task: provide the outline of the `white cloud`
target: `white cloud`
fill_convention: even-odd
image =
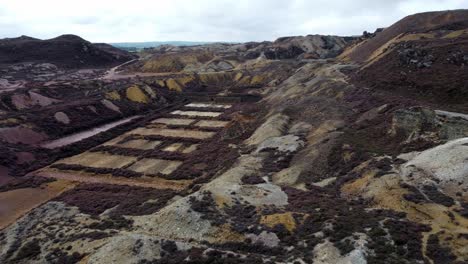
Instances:
[[[315,34],[327,34],[350,35],[360,34],[365,30],[371,31],[378,27],[388,26],[405,16],[418,12],[464,8],[468,8],[468,0],[356,0],[352,1],[324,0],[166,0],[86,0],[74,1],[52,0],[33,1],[29,0],[0,0],[0,37],[11,37],[26,35],[42,38],[51,38],[61,34],[72,33],[95,42],[187,40],[196,41],[249,41],[272,40],[281,36]]]

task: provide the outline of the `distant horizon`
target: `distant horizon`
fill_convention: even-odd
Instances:
[[[108,0],[96,1],[92,0],[70,1],[48,0],[38,1],[16,0],[14,1],[3,1],[0,5],[0,38],[22,35],[34,36],[40,39],[48,39],[70,32],[94,43],[150,42],[156,40],[165,40],[176,41],[182,38],[186,41],[197,42],[228,42],[271,41],[284,36],[296,36],[312,34],[344,36],[354,36],[383,27],[387,27],[408,15],[424,12],[461,9],[468,9],[467,0],[407,0],[385,1],[358,0],[354,1],[332,0],[291,1],[273,0],[201,0],[196,2],[187,0],[174,1],[156,0],[152,1],[140,0],[129,1],[121,0]]]
[[[252,42],[262,42],[266,41],[268,42],[272,42],[280,38],[289,37],[303,37],[311,35],[335,36],[342,37],[357,37],[362,35],[364,31],[360,33],[362,34],[348,35],[324,34],[315,33],[301,34],[296,35],[292,34],[287,34],[270,39],[254,40],[237,41],[219,40],[206,40],[208,41],[200,40],[144,40],[130,41],[126,40],[122,41],[93,41],[83,36],[76,33],[62,33],[54,36],[46,37],[38,37],[33,35],[23,34],[19,34],[8,36],[1,36],[0,39],[11,39],[23,37],[27,37],[36,39],[41,40],[50,40],[62,36],[68,35],[72,35],[77,36],[83,39],[92,43],[122,44],[133,43],[164,43],[169,42],[200,43],[226,43],[230,44]],[[368,32],[373,32],[379,28],[383,27],[377,27],[372,30],[368,30]]]
[[[188,41],[145,41],[141,42],[110,42],[106,44],[108,44],[118,48],[130,51],[137,51],[146,48],[152,48],[164,45],[183,46],[192,46],[208,44],[219,43],[228,43],[226,42],[208,42]]]
[[[87,39],[79,35],[71,33],[67,33],[65,34],[61,34],[54,37],[48,38],[40,38],[32,36],[26,35],[9,36],[0,38],[1,39],[13,39],[18,38],[25,37],[46,41],[44,40],[49,40],[62,36],[69,35],[73,35],[81,38],[92,43],[100,43],[113,44],[111,45],[118,44],[135,44],[142,43],[140,44],[147,43],[186,43],[195,44],[200,43],[198,44],[219,43],[229,43],[227,44],[244,43],[240,41],[231,42],[233,41],[192,41],[180,40],[176,40],[148,41],[129,41],[107,42],[94,42]]]
[[[287,35],[278,37],[272,40],[258,40],[236,41],[224,41],[220,40],[216,41],[204,41],[200,40],[200,41],[194,40],[196,41],[188,40],[169,40],[153,41],[155,40],[149,41],[127,41],[105,42],[95,42],[85,38],[77,34],[70,33],[61,34],[53,37],[47,38],[39,38],[34,36],[26,35],[21,35],[4,37],[0,38],[1,39],[12,39],[16,38],[27,37],[44,41],[54,39],[61,36],[72,35],[79,37],[83,39],[92,43],[104,43],[114,45],[138,44],[155,43],[161,44],[170,43],[184,43],[196,45],[209,44],[219,43],[232,44],[251,42],[272,42],[280,38],[289,37],[304,37],[310,35],[322,35],[326,36],[331,34],[316,34],[294,35]],[[338,36],[341,37],[357,37],[361,35],[349,35],[347,36]]]
[[[219,41],[193,41],[175,40],[169,40],[165,41],[133,41],[113,42],[106,42],[106,43],[114,45],[121,44],[123,45],[128,44],[136,44],[155,43],[161,44],[168,43],[181,43],[200,44],[204,44],[221,43],[225,43],[232,44],[237,43],[241,43],[243,42],[239,42]]]

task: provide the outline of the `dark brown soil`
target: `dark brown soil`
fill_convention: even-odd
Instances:
[[[446,195],[439,190],[434,186],[426,185],[422,187],[424,192],[432,202],[444,205],[445,206],[450,207],[454,205],[455,204],[454,200],[450,197]]]
[[[106,238],[112,236],[112,234],[110,233],[105,232],[101,231],[89,231],[91,232],[86,232],[75,234],[73,234],[65,238],[63,242],[71,242],[79,240],[80,241],[92,241],[101,239]]]
[[[14,257],[14,261],[19,261],[25,259],[33,259],[38,255],[41,253],[41,248],[39,244],[40,240],[34,239],[30,241],[21,246],[15,258]]]
[[[418,32],[426,32],[432,30],[448,28],[454,30],[468,28],[468,23],[467,19],[468,15],[468,10],[451,10],[453,11],[430,12],[417,14],[406,17],[377,34],[375,37],[370,39],[365,43],[355,49],[349,56],[354,61],[363,63],[371,56],[371,54],[393,38],[403,33]]]
[[[422,203],[426,203],[429,202],[421,192],[419,189],[413,186],[408,184],[403,183],[399,185],[404,188],[409,190],[409,193],[405,194],[403,197],[407,200],[418,204]]]
[[[107,44],[93,44],[77,36],[71,35],[63,35],[56,38],[47,40],[42,40],[26,37],[13,38],[0,40],[0,64],[8,64],[24,62],[45,62],[54,64],[61,67],[68,68],[100,67],[117,65],[135,58],[131,54],[122,50],[113,47]]]
[[[52,178],[48,178],[37,176],[27,176],[25,177],[17,178],[13,179],[6,184],[7,185],[0,186],[0,192],[5,192],[17,189],[30,188],[37,188],[43,185],[44,184],[49,183],[54,181],[56,180]]]
[[[54,164],[50,167],[57,169],[65,171],[81,171],[90,173],[95,174],[110,174],[114,176],[120,177],[131,178],[136,178],[141,177],[144,175],[141,173],[132,171],[118,168],[98,168],[90,167],[74,164]]]
[[[209,220],[214,226],[219,226],[227,222],[226,221],[222,214],[218,210],[215,202],[212,197],[210,192],[204,192],[200,200],[195,198],[196,197],[191,196],[189,201],[191,206],[191,209],[202,214],[201,217],[202,219]]]
[[[59,196],[55,200],[64,202],[71,206],[76,206],[84,213],[94,215],[98,215],[110,208],[114,208],[110,214],[115,217],[123,215],[145,215],[153,213],[157,211],[164,206],[176,194],[173,191],[147,188],[101,184],[81,184],[75,188]]]
[[[314,186],[310,193],[288,188],[284,189],[288,195],[288,210],[300,213],[309,213],[310,215],[303,224],[299,226],[295,233],[299,237],[306,239],[308,247],[312,247],[321,241],[321,240],[309,235],[319,231],[324,231],[331,241],[344,253],[349,252],[353,247],[344,239],[348,237],[353,237],[353,233],[360,232],[368,234],[371,239],[369,246],[376,254],[369,256],[370,263],[406,263],[422,259],[422,232],[428,231],[428,227],[413,223],[404,220],[405,215],[390,211],[380,210],[366,210],[366,203],[363,201],[347,201],[343,200],[336,195]],[[387,233],[383,231],[383,227],[387,228],[392,240],[386,239]],[[325,229],[325,223],[332,223],[333,230]],[[385,225],[381,226],[377,223],[385,219],[384,224]],[[320,208],[319,212],[316,208]]]
[[[265,263],[260,255],[254,255],[252,254],[245,257],[238,254],[216,250],[217,249],[210,250],[203,254],[206,248],[193,248],[188,251],[184,251],[178,250],[169,252],[163,251],[160,259],[148,260],[143,260],[138,263],[141,264],[176,264],[180,263],[193,264],[204,264],[208,263],[213,264],[254,264]]]
[[[427,254],[434,262],[436,264],[455,263],[456,257],[451,251],[449,248],[440,245],[438,236],[435,234],[431,234],[427,242],[427,248],[426,250]]]
[[[376,62],[370,67],[364,69],[353,76],[352,81],[359,86],[364,86],[388,92],[432,104],[436,104],[439,109],[468,112],[468,106],[465,99],[468,95],[468,84],[465,79],[468,74],[468,61],[464,61],[468,52],[468,37],[461,37],[454,39],[433,39],[413,41],[398,44],[391,52]],[[417,63],[426,63],[427,60],[430,63],[428,67],[421,66]],[[413,64],[413,61],[419,62]]]
[[[267,156],[264,160],[261,171],[267,174],[267,175],[271,175],[272,173],[281,171],[283,169],[288,167],[290,163],[294,153],[286,153],[276,152],[275,150],[267,149],[266,149],[261,152],[269,153],[267,155]]]
[[[462,216],[466,218],[468,218],[468,203],[462,202],[461,203],[461,207],[460,209],[456,209],[457,212]]]
[[[91,224],[86,227],[88,228],[100,230],[117,229],[131,229],[131,228],[133,224],[133,220],[130,220],[118,215],[116,216],[111,216],[111,218],[102,220]]]
[[[415,203],[435,203],[443,205],[449,207],[453,206],[455,203],[453,199],[443,193],[434,186],[426,185],[422,186],[421,190],[411,185],[406,184],[402,183],[401,186],[409,190],[409,193],[405,194],[404,197],[406,200],[411,201]],[[423,195],[424,192],[428,199]]]
[[[241,233],[249,233],[260,234],[261,230],[258,225],[260,218],[260,214],[257,213],[256,207],[251,205],[246,202],[236,201],[234,205],[224,208],[224,213],[228,218],[231,225],[234,231]]]
[[[241,180],[243,184],[250,184],[252,185],[265,183],[265,181],[264,179],[260,177],[255,175],[250,175],[252,176],[243,176]]]
[[[6,185],[9,181],[13,179],[14,178],[10,176],[9,169],[7,167],[0,165],[0,186]]]
[[[221,112],[225,110],[226,109],[221,108],[211,107],[195,107],[185,106],[180,109],[180,110],[185,111],[194,111],[211,112]]]
[[[78,253],[79,252],[74,252],[70,254],[69,253],[69,252],[62,251],[61,249],[56,248],[56,249],[51,252],[51,253],[47,254],[45,258],[49,263],[56,264],[73,264],[77,263],[86,256]]]

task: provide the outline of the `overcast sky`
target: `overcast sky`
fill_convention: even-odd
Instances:
[[[81,0],[77,1],[67,0],[0,0],[0,38],[27,35],[43,39],[50,38],[63,34],[75,34],[93,42],[120,42],[185,40],[186,41],[230,41],[234,42],[272,40],[282,36],[317,34],[354,35],[360,34],[365,30],[372,31],[378,27],[386,27],[407,15],[426,11],[468,8],[468,0],[146,0]]]

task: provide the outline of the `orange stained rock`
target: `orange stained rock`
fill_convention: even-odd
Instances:
[[[425,203],[417,204],[405,199],[404,195],[408,193],[407,189],[401,187],[401,178],[397,175],[387,175],[380,177],[375,177],[376,171],[372,170],[368,170],[362,168],[362,177],[343,186],[341,190],[343,195],[350,196],[361,196],[365,198],[373,200],[375,208],[380,208],[389,209],[406,213],[408,220],[430,226],[432,230],[423,234],[423,252],[426,253],[425,250],[429,236],[443,231],[444,234],[452,238],[442,242],[450,247],[453,253],[462,258],[468,258],[468,250],[466,246],[467,239],[463,238],[460,234],[468,233],[468,220],[455,211],[453,207],[449,208],[439,204],[433,203]]]
[[[272,228],[277,225],[282,223],[289,232],[293,232],[296,228],[297,226],[296,221],[293,215],[293,212],[288,212],[284,213],[281,213],[269,215],[265,215],[261,217],[260,223]]]
[[[31,210],[50,200],[64,192],[75,187],[77,183],[75,182],[64,180],[57,180],[57,181],[46,183],[37,188],[27,188],[17,189],[0,193],[0,230],[11,224]]]

